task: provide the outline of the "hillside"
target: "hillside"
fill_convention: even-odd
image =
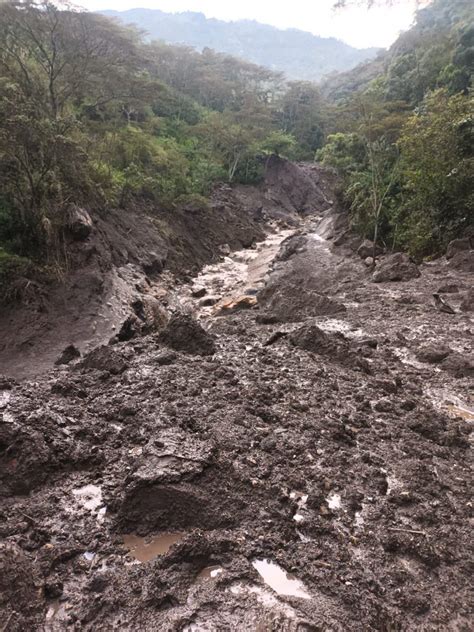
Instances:
[[[284,73],[291,79],[317,81],[330,72],[345,71],[368,59],[374,57],[377,52],[376,48],[356,49],[335,38],[322,38],[297,29],[281,30],[271,26],[252,21],[226,22],[214,19],[208,19],[201,13],[187,12],[174,14],[150,9],[133,9],[126,11],[103,11],[105,15],[115,17],[127,24],[133,24],[146,31],[150,38],[162,40],[168,43],[183,44],[202,50],[207,47],[217,51],[233,55]]]
[[[453,92],[465,90],[469,87],[474,69],[474,14],[471,0],[436,0],[428,6],[418,11],[415,26],[400,35],[388,51],[381,51],[376,57],[342,73],[334,73],[325,79],[322,85],[322,94],[331,101],[340,101],[348,98],[356,92],[366,90],[374,80],[378,79],[385,90],[385,98],[395,100],[400,99],[412,104],[420,102],[427,92],[438,87],[447,87]]]

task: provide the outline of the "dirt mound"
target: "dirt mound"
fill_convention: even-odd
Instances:
[[[182,351],[186,353],[197,355],[211,355],[215,353],[216,349],[214,339],[209,333],[205,331],[201,325],[189,315],[181,313],[177,313],[172,316],[167,326],[158,338],[159,342],[168,346],[177,351]]]
[[[107,372],[113,375],[118,375],[126,370],[128,365],[120,353],[107,346],[102,346],[95,349],[84,357],[84,359],[81,363],[81,367],[88,369],[93,369]]]
[[[4,631],[15,632],[39,629],[44,616],[45,602],[43,595],[43,585],[37,567],[21,548],[13,544],[0,544],[0,617]]]
[[[295,322],[304,320],[310,317],[340,314],[346,312],[346,306],[322,293],[321,292],[321,284],[317,277],[312,277],[302,273],[296,274],[291,271],[280,274],[276,273],[272,276],[258,296],[258,303],[266,313],[272,315],[280,322]]]
[[[329,359],[350,367],[359,368],[370,374],[370,368],[368,363],[353,350],[347,338],[342,333],[334,334],[328,334],[314,324],[305,324],[290,334],[289,339],[292,345],[296,347],[318,355],[325,356]]]
[[[372,277],[374,283],[387,282],[394,282],[407,281],[419,277],[421,274],[416,264],[404,253],[395,253],[384,258],[378,265]]]

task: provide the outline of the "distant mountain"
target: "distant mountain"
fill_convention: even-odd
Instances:
[[[150,39],[157,39],[174,44],[184,44],[200,50],[206,47],[241,58],[277,71],[282,71],[291,79],[318,81],[325,75],[332,72],[346,71],[369,59],[374,58],[379,48],[356,49],[335,38],[322,38],[303,31],[294,29],[282,30],[253,21],[226,22],[215,19],[208,19],[201,13],[190,12],[178,13],[170,13],[149,9],[132,9],[125,11],[102,11],[104,15],[117,18],[127,24],[133,24],[144,30]]]

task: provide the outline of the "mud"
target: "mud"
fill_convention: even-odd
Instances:
[[[204,268],[199,278],[173,283],[164,298],[212,341],[211,354],[194,353],[192,336],[163,337],[160,332],[132,338],[39,375],[29,383],[0,378],[0,534],[1,618],[5,630],[256,631],[334,631],[469,630],[473,627],[470,556],[472,387],[472,317],[459,308],[472,282],[469,274],[449,267],[444,259],[419,266],[421,276],[406,281],[375,283],[361,259],[322,237],[337,233],[325,208],[314,207],[293,218],[296,241],[276,238],[289,228],[268,227],[280,250],[267,257],[271,244],[251,249],[241,267],[242,248],[221,256],[212,272]],[[235,301],[248,289],[256,289],[256,305],[227,312],[217,305],[202,307],[193,292],[197,284],[212,296],[219,280],[223,283],[219,300]],[[437,312],[431,296],[442,285],[458,285],[460,292],[449,296],[455,315]],[[336,313],[319,313],[313,292],[346,308]],[[302,279],[310,280],[298,311],[289,298]],[[419,351],[431,345],[449,355],[432,363]],[[249,267],[260,251],[264,261],[255,280]],[[332,182],[328,177],[323,192],[328,201]],[[272,303],[260,298],[273,287]]]

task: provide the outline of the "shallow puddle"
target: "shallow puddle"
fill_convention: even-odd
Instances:
[[[201,580],[214,579],[218,577],[222,572],[223,574],[223,568],[218,566],[211,566],[204,568],[198,575],[198,579]]]
[[[0,391],[0,408],[2,408],[6,407],[9,402],[11,398],[11,394],[10,391]]]
[[[328,505],[329,508],[333,510],[340,509],[341,507],[341,496],[338,494],[334,493],[329,496],[326,501]]]
[[[289,596],[304,599],[311,599],[310,595],[306,590],[302,582],[287,572],[275,563],[265,559],[263,560],[254,560],[252,564],[268,586],[274,590],[278,594],[282,596]]]
[[[462,406],[454,405],[448,405],[446,408],[451,414],[457,417],[460,417],[468,421],[474,421],[474,411],[468,409]]]
[[[147,562],[152,560],[161,555],[166,554],[173,545],[181,541],[184,537],[184,533],[163,533],[155,536],[147,537],[143,537],[135,535],[123,535],[123,541],[125,546],[133,557],[140,562]]]
[[[93,511],[97,510],[102,504],[102,492],[101,488],[95,485],[90,484],[80,488],[76,489],[72,492],[82,506],[86,509]]]

